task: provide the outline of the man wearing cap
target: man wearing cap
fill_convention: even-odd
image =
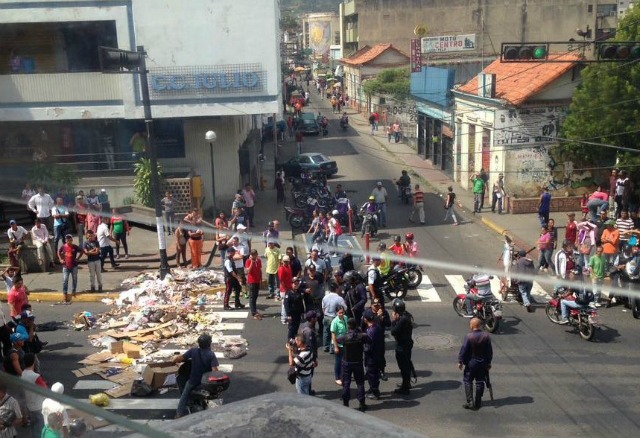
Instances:
[[[498,214],[502,214],[504,195],[505,197],[504,181],[504,177],[503,173],[499,173],[498,180],[493,184],[491,209],[495,214],[496,207],[496,203],[498,208]]]
[[[269,294],[266,299],[271,299],[276,298],[276,290],[280,291],[278,277],[278,270],[280,266],[281,254],[280,249],[276,247],[274,241],[269,241],[265,250],[264,255],[266,259],[266,272],[268,279]],[[279,295],[277,298],[281,298]]]
[[[78,274],[78,260],[82,257],[83,253],[78,246],[73,243],[73,236],[68,233],[65,237],[65,242],[59,250],[58,254],[60,262],[63,266],[63,287],[64,303],[70,303],[70,300],[68,296],[68,288],[69,276],[72,275],[72,296],[76,298]]]
[[[283,299],[288,291],[293,288],[293,271],[290,262],[290,258],[287,254],[282,257],[281,263],[278,269],[279,298]],[[287,320],[287,315],[285,310],[284,303],[282,303],[281,308],[281,322],[284,324]]]
[[[113,247],[111,245],[111,241],[116,241],[111,235],[109,227],[109,217],[103,217],[101,223],[98,227],[97,232],[97,236],[100,248],[101,267],[101,271],[105,273],[104,267],[105,259],[109,257],[111,265],[114,268],[120,265],[115,262],[114,255]]]
[[[512,280],[517,282],[519,292],[522,298],[523,306],[526,308],[527,312],[532,312],[531,305],[531,298],[530,296],[533,285],[533,281],[529,278],[518,277],[518,274],[528,275],[530,277],[534,275],[536,271],[533,260],[527,256],[527,252],[524,250],[520,250],[517,255],[514,272],[513,271]]]
[[[383,186],[381,181],[378,181],[376,185],[371,194],[374,198],[376,204],[377,204],[380,211],[380,227],[386,227],[386,214],[387,210],[386,205],[388,195],[386,190]]]
[[[362,229],[362,237],[364,237],[366,226],[366,220],[364,217],[365,214],[371,214],[373,219],[370,225],[370,231],[372,235],[376,234],[378,226],[378,216],[380,209],[378,205],[375,200],[376,199],[374,195],[371,195],[366,203],[362,205],[360,209],[360,213],[363,214]]]
[[[22,248],[25,243],[25,239],[30,235],[24,227],[17,225],[16,220],[10,220],[10,226],[7,232],[9,242],[15,244],[16,251],[15,253],[16,261],[19,261]]]
[[[380,392],[379,388],[380,382],[380,373],[384,368],[386,364],[384,356],[385,352],[384,329],[378,322],[376,316],[371,309],[367,309],[364,314],[363,317],[367,338],[364,348],[364,362],[366,369],[365,375],[369,384],[368,398],[376,400],[380,398]]]
[[[49,194],[45,193],[43,186],[38,186],[38,192],[28,200],[28,208],[36,214],[36,217],[41,218],[46,225],[48,229],[52,229],[53,225],[51,210],[55,204],[53,200]]]
[[[224,275],[226,288],[224,298],[224,310],[232,310],[229,304],[232,290],[235,295],[235,308],[240,309],[245,307],[245,305],[241,304],[240,299],[241,284],[243,284],[244,280],[237,271],[236,264],[234,260],[236,253],[236,249],[232,246],[227,249],[227,256],[224,262]]]

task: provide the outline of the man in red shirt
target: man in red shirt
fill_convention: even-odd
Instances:
[[[78,246],[73,243],[73,236],[68,233],[65,237],[65,244],[59,249],[58,254],[60,261],[63,266],[63,290],[64,302],[69,305],[71,301],[68,296],[68,289],[69,275],[72,275],[72,293],[73,297],[76,297],[77,287],[78,261],[82,257],[83,253]]]
[[[256,304],[262,279],[262,265],[261,260],[258,256],[258,252],[255,249],[250,252],[250,256],[246,261],[245,266],[247,274],[247,284],[249,289],[250,299],[250,310],[254,319],[261,320],[262,316],[257,310],[257,306]]]
[[[289,256],[285,255],[282,259],[282,263],[278,269],[278,276],[279,282],[280,296],[283,297],[293,288],[293,275]],[[288,316],[285,309],[284,304],[284,300],[283,298],[281,309],[281,321],[284,325],[288,323]]]
[[[577,237],[577,223],[575,220],[575,213],[567,213],[568,220],[565,231],[565,236],[564,240],[569,241],[575,245]]]

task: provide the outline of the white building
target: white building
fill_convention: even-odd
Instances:
[[[258,183],[261,115],[279,113],[280,65],[279,9],[277,0],[98,0],[83,2],[68,0],[38,0],[30,1],[0,0],[0,176],[23,184],[36,152],[45,152],[49,161],[66,163],[98,187],[109,187],[116,204],[132,192],[130,187],[134,149],[140,144],[137,134],[145,131],[138,75],[129,74],[104,74],[100,72],[98,45],[130,50],[142,45],[148,54],[149,84],[159,161],[167,173],[200,174],[203,180],[205,208],[211,207],[213,197],[210,149],[204,133],[212,129],[218,134],[214,146],[215,186],[218,205],[230,198],[243,182]]]

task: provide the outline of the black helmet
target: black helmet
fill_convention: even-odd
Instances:
[[[396,235],[394,238],[394,242],[401,242],[402,239],[400,235]]]
[[[401,174],[402,172],[402,175],[406,175],[407,173],[407,171],[406,170],[402,170]]]
[[[356,281],[358,278],[358,274],[355,270],[351,270],[347,272],[346,272],[343,277],[343,280],[348,283]]]
[[[386,250],[386,244],[384,242],[380,242],[378,246],[378,250],[382,251]]]
[[[208,349],[210,348],[212,343],[212,339],[211,335],[207,333],[202,333],[198,338],[198,346],[203,349]]]
[[[398,298],[397,298],[393,301],[392,305],[393,311],[399,314],[403,314],[406,310],[406,306],[403,300]]]
[[[87,430],[87,426],[84,420],[80,419],[75,419],[71,421],[69,425],[69,429],[71,437],[81,437],[85,434]]]

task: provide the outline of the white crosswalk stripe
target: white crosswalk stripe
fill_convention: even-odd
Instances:
[[[420,301],[424,303],[439,303],[447,300],[460,293],[465,293],[464,287],[466,283],[465,276],[458,274],[446,274],[444,276],[449,285],[445,286],[435,287],[428,275],[423,274],[423,279],[421,283],[416,289],[416,291],[420,297]],[[539,303],[546,303],[551,297],[540,284],[534,282],[531,294],[533,299]],[[499,298],[500,284],[500,278],[494,277],[491,281],[491,288],[494,294]]]

